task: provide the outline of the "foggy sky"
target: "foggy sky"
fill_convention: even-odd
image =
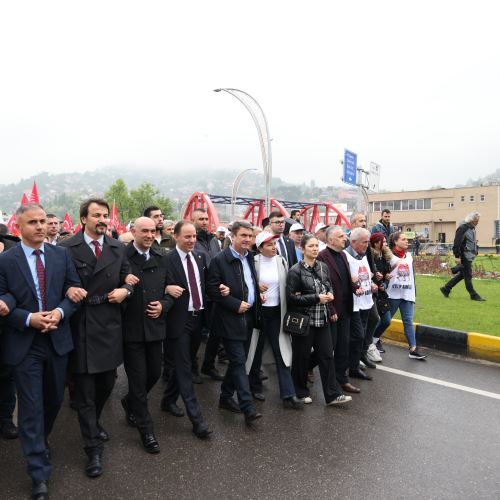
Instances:
[[[115,2],[107,1],[65,2],[4,2],[0,14],[0,183],[13,182],[41,171],[57,173],[101,168],[116,164],[158,165],[163,172],[199,167],[238,169],[261,168],[260,150],[254,125],[246,109],[229,94],[211,92],[217,87],[242,88],[257,99],[266,113],[272,138],[273,174],[291,182],[309,182],[313,177],[317,185],[339,184],[344,147],[356,152],[362,166],[374,161],[382,166],[381,189],[422,189],[436,185],[451,186],[491,173],[500,166],[500,38],[495,2],[419,1],[296,2],[292,1]]]

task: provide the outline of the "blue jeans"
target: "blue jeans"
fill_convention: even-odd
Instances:
[[[373,337],[379,339],[380,339],[383,334],[390,324],[392,318],[391,311],[387,310],[384,314],[380,316],[380,319],[374,332]]]
[[[398,309],[400,310],[405,334],[407,338],[410,348],[416,347],[416,341],[415,332],[413,324],[414,314],[414,307],[415,303],[404,299],[389,299],[391,318],[396,313]]]

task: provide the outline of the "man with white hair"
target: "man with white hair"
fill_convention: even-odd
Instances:
[[[447,284],[440,288],[444,296],[448,298],[453,287],[463,279],[465,282],[465,286],[470,295],[472,301],[486,301],[475,290],[472,283],[472,263],[478,253],[478,249],[476,237],[476,227],[479,222],[480,216],[479,212],[471,212],[465,217],[465,221],[459,225],[456,231],[454,242],[452,250],[457,261],[457,265],[451,270],[455,275]]]

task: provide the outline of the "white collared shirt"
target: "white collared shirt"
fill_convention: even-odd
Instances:
[[[92,241],[95,241],[84,232],[83,234],[85,242],[86,242],[94,254],[95,256],[95,252],[96,248]],[[101,237],[96,240],[97,241],[98,241],[102,252],[103,249],[104,237],[104,235],[103,234]]]
[[[134,240],[133,245],[137,252],[138,253],[145,256],[146,261],[148,261],[150,257],[150,255],[149,248],[147,251],[143,251],[137,247],[135,242]]]
[[[187,261],[186,257],[188,254],[180,249],[177,245],[176,249],[181,259],[189,289],[189,300],[188,311],[194,311],[195,309],[193,305],[191,289],[190,285],[187,265]],[[204,303],[203,296],[201,288],[201,280],[198,265],[196,262],[196,257],[189,251],[190,258],[194,269],[195,277],[198,288],[198,293],[200,298],[201,304],[200,310],[204,308]]]

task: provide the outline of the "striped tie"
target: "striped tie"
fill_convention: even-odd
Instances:
[[[33,251],[33,253],[36,257],[36,271],[37,273],[40,292],[42,305],[42,311],[47,311],[46,294],[46,275],[45,268],[42,261],[40,256],[43,252],[39,249]]]

